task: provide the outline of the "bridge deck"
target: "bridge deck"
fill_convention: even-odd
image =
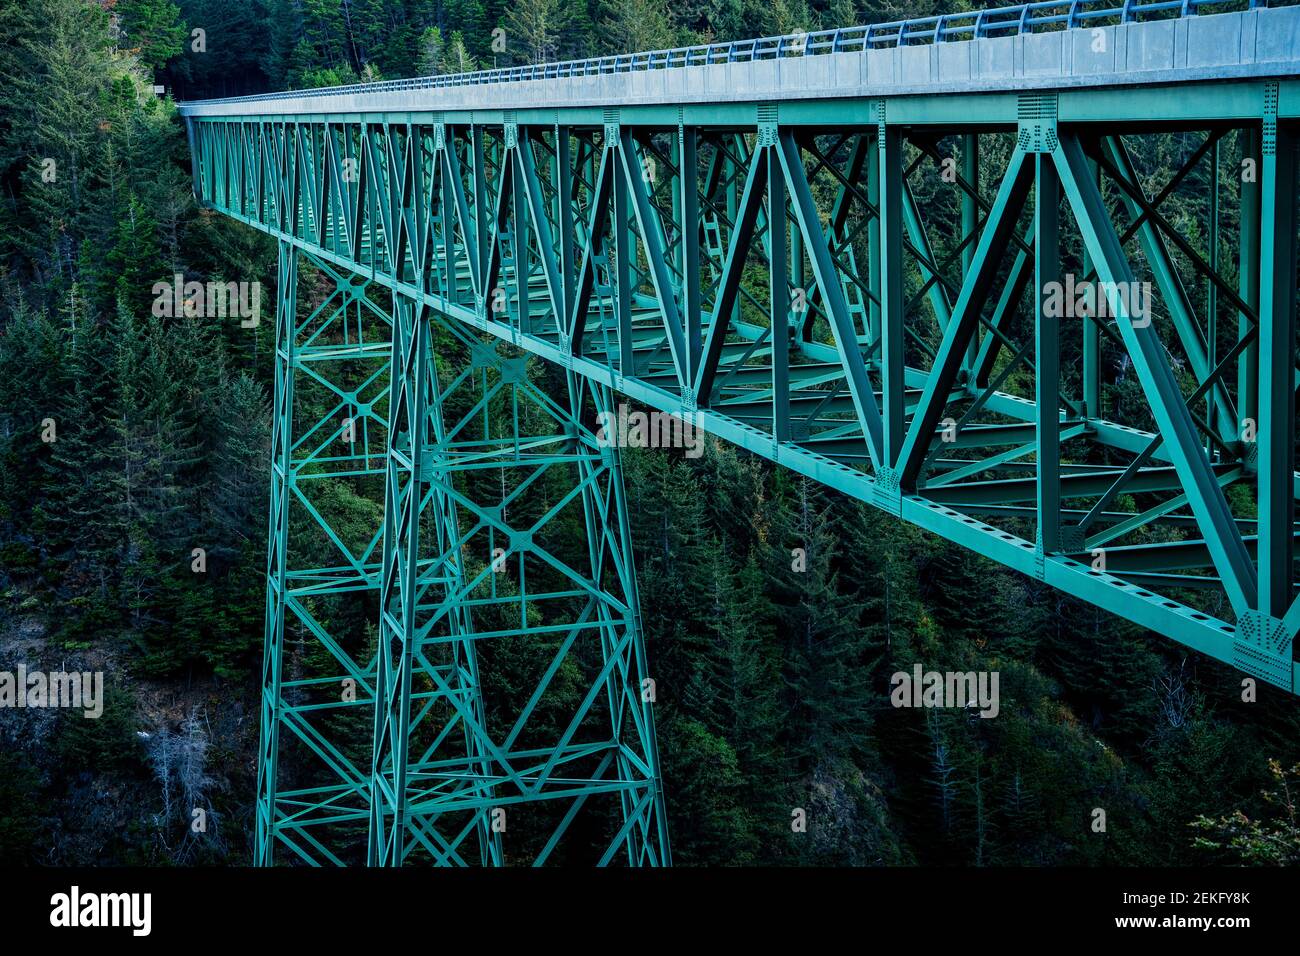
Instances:
[[[837,98],[852,99],[899,95],[1143,86],[1211,79],[1293,76],[1300,73],[1300,7],[1277,7],[1203,16],[1112,24],[1084,21],[1083,28],[880,47],[865,46],[849,52],[811,50],[811,41],[803,41],[803,55],[773,52],[771,58],[691,65],[688,58],[679,65],[628,62],[626,71],[514,79],[521,71],[491,71],[465,76],[460,85],[432,85],[458,78],[440,78],[182,104],[181,111],[186,116],[270,116],[591,107],[609,108],[648,105],[712,104]]]

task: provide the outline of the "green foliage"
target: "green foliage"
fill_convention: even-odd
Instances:
[[[671,46],[675,38],[667,7],[663,0],[609,0],[603,5],[606,13],[600,24],[607,41],[616,52],[627,53],[661,49]]]
[[[121,686],[106,683],[104,687],[103,712],[98,718],[87,718],[79,709],[62,712],[60,730],[54,742],[54,754],[64,767],[77,767],[80,772],[103,773],[140,765],[142,754],[135,733],[135,700],[130,691]]]
[[[695,462],[663,452],[630,452],[625,456],[649,656],[659,687],[658,726],[675,853],[682,862],[825,865],[932,864],[993,865],[1193,864],[1206,861],[1207,843],[1192,843],[1187,824],[1201,814],[1223,815],[1247,802],[1264,766],[1260,751],[1276,718],[1253,710],[1250,724],[1227,718],[1233,684],[1208,681],[1136,629],[973,555],[710,439],[705,456]],[[919,663],[929,671],[997,671],[1001,711],[992,721],[962,711],[889,708],[890,675]],[[695,778],[704,760],[715,761],[710,787]],[[795,809],[806,813],[807,832],[790,830]],[[1105,831],[1093,829],[1098,810],[1105,812]]]
[[[22,755],[6,748],[0,748],[0,866],[30,865],[37,863],[36,850],[42,840],[44,823],[40,813],[39,776]]]
[[[1248,865],[1294,866],[1300,863],[1300,798],[1296,795],[1300,787],[1300,764],[1285,770],[1279,761],[1270,759],[1268,769],[1274,788],[1263,793],[1267,816],[1252,818],[1240,810],[1215,819],[1199,815],[1191,825],[1205,836],[1196,837],[1196,845],[1203,848],[1226,851],[1239,862]]]
[[[547,62],[556,58],[561,42],[569,25],[569,5],[563,0],[516,0],[509,10],[503,22],[507,40],[507,48],[512,58],[520,62],[531,64]]]
[[[113,11],[117,19],[119,46],[138,55],[143,65],[150,69],[158,69],[172,58],[180,54],[187,32],[186,26],[180,19],[180,8],[170,0],[116,0]]]
[[[666,728],[661,726],[661,749],[665,776],[677,782],[670,788],[668,798],[670,829],[675,861],[683,865],[742,865],[757,863],[761,847],[761,830],[776,832],[786,825],[784,819],[760,820],[745,806],[748,801],[746,779],[739,767],[735,753],[725,739],[711,731],[697,720],[683,719]]]

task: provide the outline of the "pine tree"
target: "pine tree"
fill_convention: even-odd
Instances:
[[[453,32],[439,63],[439,72],[450,74],[467,73],[480,69],[479,64],[470,53],[460,32]]]
[[[673,28],[664,0],[610,0],[605,6],[606,14],[601,21],[601,33],[606,52],[627,53],[663,49],[673,45]]]
[[[442,71],[445,45],[441,31],[435,27],[430,27],[425,29],[421,35],[419,47],[418,72],[422,75],[433,75]]]
[[[180,21],[180,8],[169,0],[116,0],[113,10],[117,22],[120,47],[136,54],[147,69],[156,71],[170,59],[179,55],[188,32],[184,23]]]
[[[291,78],[295,72],[295,54],[302,37],[304,27],[298,6],[291,0],[270,0],[270,13],[267,33],[269,48],[266,63],[266,73],[272,89],[286,89],[291,87]]]
[[[489,19],[482,0],[447,0],[440,25],[450,47],[453,43],[455,34],[459,33],[470,58],[489,64],[493,57],[491,27],[493,23]]]
[[[149,208],[132,194],[124,203],[105,263],[108,273],[117,277],[113,286],[113,299],[137,315],[149,315],[154,297],[152,290],[159,278],[158,265],[162,257],[157,237],[157,227]]]
[[[111,438],[101,413],[108,399],[107,381],[95,342],[95,329],[90,328],[75,286],[69,294],[63,317],[69,330],[67,366],[70,382],[53,417],[57,428],[57,440],[50,444],[44,465],[50,476],[51,497],[44,503],[52,539],[44,543],[70,567],[76,579],[89,580],[100,598],[106,597],[113,579],[121,539],[119,519],[104,508],[104,502],[114,500],[115,475],[110,472],[103,451]]]
[[[0,237],[8,256],[19,255],[24,266],[32,270],[38,283],[58,283],[57,295],[75,282],[79,224],[88,207],[92,163],[97,132],[86,105],[97,101],[108,63],[107,22],[99,8],[76,0],[33,0],[25,14],[42,28],[30,36],[20,35],[20,68],[0,90],[5,114],[9,119],[4,153],[23,170],[21,199],[13,221],[18,228],[13,236]]]
[[[287,16],[293,23],[292,0],[260,0],[251,4],[246,0],[180,0],[181,19],[191,30],[183,39],[181,56],[170,60],[164,70],[155,72],[159,82],[183,92],[178,98],[195,99],[252,93],[282,87],[282,76],[272,76],[283,52],[278,46],[287,23],[278,18]],[[200,43],[192,30],[202,30]]]
[[[516,0],[502,23],[506,33],[507,51],[514,61],[530,64],[549,62],[554,60],[568,24],[568,8],[563,0]]]
[[[803,477],[797,483],[792,539],[803,543],[805,570],[792,574],[773,561],[775,583],[787,595],[793,591],[796,599],[783,607],[782,628],[786,636],[787,687],[792,716],[786,727],[789,745],[809,770],[825,761],[862,752],[873,709],[880,705],[881,695],[864,685],[857,677],[863,667],[874,666],[874,659],[858,623],[861,609],[850,596],[841,593],[834,564],[837,543],[828,520],[824,496]]]
[[[231,561],[247,542],[260,540],[262,504],[266,496],[270,409],[264,390],[248,373],[240,373],[231,379],[223,380],[213,419],[217,442],[211,456],[211,493],[208,499],[209,525],[212,535],[210,553],[215,558]]]

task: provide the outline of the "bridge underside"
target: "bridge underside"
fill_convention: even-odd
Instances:
[[[197,196],[208,206],[267,232],[350,283],[368,283],[395,302],[393,315],[432,313],[465,343],[497,340],[508,353],[536,355],[562,370],[570,390],[608,402],[606,388],[668,413],[1290,692],[1298,687],[1292,640],[1300,625],[1294,570],[1298,81],[1251,80],[1151,88],[924,96],[787,103],[347,115],[189,116]],[[394,587],[363,559],[356,562],[357,587]],[[388,519],[402,493],[389,464]],[[591,422],[591,406],[571,408],[571,423]],[[436,439],[416,443],[437,459]],[[1166,180],[1147,169],[1176,168]]]

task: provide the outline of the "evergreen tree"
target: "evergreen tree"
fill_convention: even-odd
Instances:
[[[421,36],[418,71],[422,75],[431,75],[442,72],[444,57],[445,44],[440,30],[435,27],[429,27],[424,30]]]
[[[608,52],[629,53],[667,48],[671,46],[674,38],[672,26],[664,0],[609,0],[605,5],[606,14],[601,23],[601,29]]]
[[[267,33],[269,47],[266,64],[266,74],[272,89],[286,89],[291,87],[291,77],[295,71],[295,54],[301,41],[304,27],[298,6],[291,0],[270,0],[270,12]]]
[[[186,26],[180,19],[180,8],[170,0],[116,0],[112,8],[118,27],[119,45],[137,55],[146,69],[157,70],[170,59],[179,55],[188,32]]]
[[[125,202],[105,261],[109,274],[116,276],[113,291],[114,300],[134,314],[148,315],[155,296],[152,290],[158,278],[157,268],[162,256],[157,237],[157,226],[148,208],[132,194]]]
[[[483,0],[447,0],[439,23],[449,46],[453,44],[455,34],[460,33],[463,44],[470,57],[482,63],[491,63],[493,55],[492,46],[492,27],[496,25],[488,16]],[[464,72],[459,70],[446,72]]]
[[[563,0],[516,0],[502,24],[506,32],[507,51],[513,60],[527,64],[545,63],[554,60],[569,23],[568,7]]]
[[[439,72],[452,74],[472,72],[481,68],[479,64],[470,53],[460,31],[452,32],[450,40],[442,54],[439,64]]]
[[[96,102],[109,66],[107,22],[100,10],[79,0],[31,0],[22,15],[41,25],[39,33],[19,35],[19,57],[10,81],[0,91],[8,124],[4,154],[10,163],[21,168],[22,193],[12,221],[16,233],[0,237],[7,258],[18,258],[14,265],[31,270],[37,284],[55,283],[64,291],[76,280],[78,225],[88,207],[97,130],[87,114],[86,104]]]

